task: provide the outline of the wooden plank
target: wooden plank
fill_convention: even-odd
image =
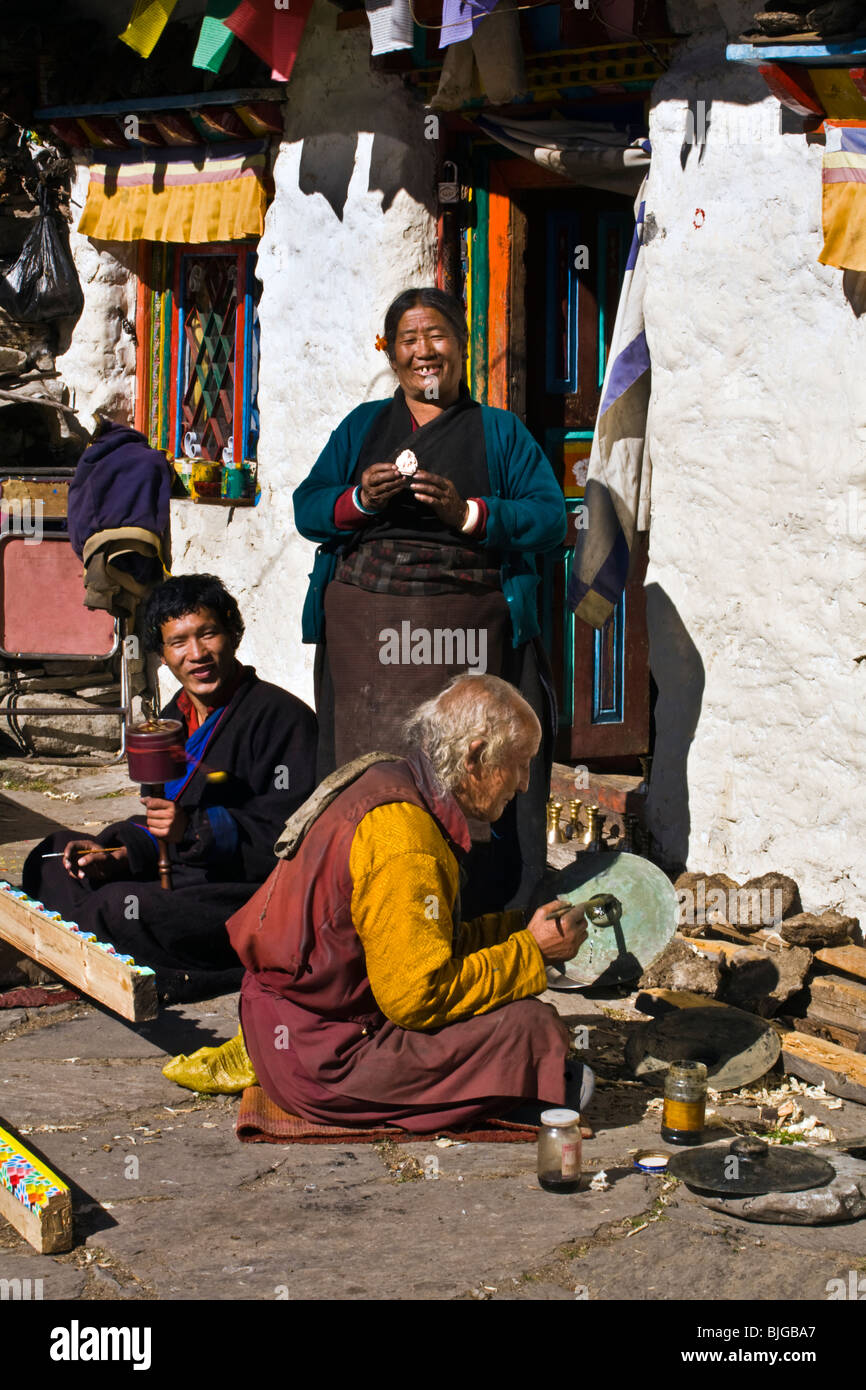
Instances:
[[[745,949],[751,949],[747,946],[733,942],[708,939],[698,939],[683,936],[682,940],[703,955],[711,957],[723,957],[726,963]]]
[[[866,1032],[858,1032],[835,1025],[820,1022],[820,1021],[807,1018],[796,1018],[792,1020],[795,1030],[813,1037],[821,1038],[826,1041],[831,1041],[856,1053],[866,1053]]]
[[[27,501],[41,504],[41,515],[45,517],[65,517],[67,513],[69,483],[61,480],[49,481],[22,478],[5,478],[0,485],[3,502],[20,501]]]
[[[490,180],[488,214],[488,229],[489,313],[487,329],[488,378],[488,404],[505,409],[509,408],[509,372],[508,349],[509,345],[510,225],[511,205],[507,186],[495,160],[490,167]]]
[[[844,974],[866,982],[866,948],[851,945],[842,947],[822,948],[815,953],[816,960],[829,967]]]
[[[812,1019],[838,1025],[858,1032],[866,1030],[866,985],[837,975],[814,976],[810,985],[811,1001],[806,1013]]]
[[[712,1007],[729,1008],[723,1002],[695,992],[674,990],[658,987],[652,987],[640,991],[634,1004],[641,1012],[653,1014],[675,1009]]]
[[[866,1056],[852,1052],[845,1048],[796,1032],[784,1035],[782,1046],[782,1060],[786,1071],[812,1084],[823,1084],[828,1092],[866,1105]]]
[[[72,1207],[70,1189],[44,1162],[23,1145],[19,1137],[0,1126],[0,1214],[40,1253],[46,1254],[70,1250],[72,1243]]]
[[[822,103],[814,89],[808,71],[793,69],[778,63],[768,63],[759,65],[759,70],[772,94],[784,105],[797,114],[803,116],[822,116],[826,114]]]
[[[76,924],[64,920],[7,883],[0,881],[0,936],[46,969],[56,974],[84,993],[130,1021],[137,1022],[156,1017],[158,1010],[154,973],[149,967],[136,965],[130,957],[117,954],[112,946],[97,941],[93,934],[80,932]]]

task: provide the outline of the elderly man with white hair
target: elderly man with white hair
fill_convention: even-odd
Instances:
[[[363,1126],[391,1124],[420,1133],[526,1109],[526,1104],[585,1106],[593,1085],[589,1068],[567,1060],[569,1033],[552,1007],[533,998],[547,988],[546,964],[572,958],[587,932],[580,907],[554,920],[549,902],[525,922],[523,912],[499,912],[461,921],[460,861],[470,847],[468,820],[496,821],[514,795],[525,790],[541,734],[537,717],[513,687],[495,676],[465,674],[419,708],[408,725],[416,751],[400,760],[378,752],[338,770],[292,818],[276,850],[282,860],[256,895],[227,923],[231,940],[246,969],[241,998],[242,1034],[260,1084],[279,1107],[314,1121]]]

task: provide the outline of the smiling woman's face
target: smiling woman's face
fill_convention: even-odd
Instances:
[[[401,318],[395,340],[393,365],[406,399],[434,402],[444,407],[453,403],[458,397],[464,364],[461,346],[453,328],[438,310],[421,305],[406,311]],[[437,388],[430,386],[435,380]]]

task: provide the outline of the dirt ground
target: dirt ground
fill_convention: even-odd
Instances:
[[[582,1300],[828,1301],[830,1281],[866,1275],[864,1221],[816,1228],[755,1224],[712,1211],[679,1182],[643,1174],[632,1166],[635,1150],[659,1143],[658,1088],[626,1080],[622,1054],[628,1029],[639,1017],[632,995],[594,993],[547,996],[572,1025],[585,1025],[599,1089],[587,1115],[596,1137],[583,1143],[585,1183],[604,1170],[607,1186],[566,1196],[547,1194],[535,1182],[535,1145],[435,1143],[282,1146],[239,1144],[234,1131],[237,1097],[200,1097],[167,1081],[160,1072],[167,1057],[226,1039],[237,1030],[237,995],[165,1009],[153,1023],[131,1026],[88,1002],[31,1009],[0,1010],[0,1119],[19,1130],[71,1184],[74,1194],[75,1247],[68,1255],[40,1256],[0,1220],[0,1280],[39,1279],[44,1300]],[[28,850],[58,824],[91,831],[140,807],[123,768],[89,770],[42,767],[6,759],[0,771],[0,874],[15,883]],[[802,1107],[844,1140],[866,1133],[865,1108],[847,1101],[838,1109],[801,1096]],[[718,1137],[748,1129],[758,1116],[755,1106],[730,1096],[714,1106]]]

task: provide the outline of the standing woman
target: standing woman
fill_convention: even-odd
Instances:
[[[360,404],[336,428],[307,478],[293,494],[298,532],[319,544],[303,615],[303,641],[317,643],[316,704],[320,727],[318,777],[369,751],[407,752],[399,727],[421,702],[436,695],[456,673],[483,669],[512,682],[536,711],[545,734],[533,764],[528,793],[513,800],[487,842],[473,843],[462,916],[525,903],[545,869],[545,802],[548,791],[557,716],[548,663],[538,637],[535,555],[559,547],[567,531],[563,496],[547,458],[520,420],[510,412],[477,404],[464,382],[468,333],[461,304],[437,289],[409,289],[399,295],[386,312],[382,345],[399,384],[392,398]]]

